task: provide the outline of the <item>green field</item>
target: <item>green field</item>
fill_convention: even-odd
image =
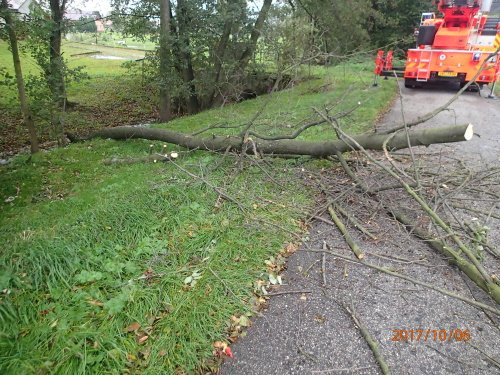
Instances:
[[[89,44],[95,43],[97,38],[97,45],[105,45],[111,47],[123,47],[147,50],[155,50],[156,45],[147,38],[144,40],[140,40],[130,37],[125,36],[120,33],[116,32],[112,32],[106,31],[107,32],[97,34],[91,33],[71,33],[66,36],[67,40],[74,42],[79,42]]]
[[[66,130],[72,132],[89,132],[101,127],[122,124],[132,124],[145,122],[156,116],[156,90],[142,83],[140,76],[128,75],[128,69],[123,66],[124,62],[129,62],[144,57],[144,51],[91,45],[71,42],[66,41],[63,45],[63,54],[70,68],[83,66],[91,79],[71,83],[67,85],[68,100],[76,106],[67,110],[65,117]],[[2,93],[0,97],[0,116],[3,120],[0,124],[0,150],[11,150],[27,144],[28,140],[26,132],[20,125],[21,119],[15,86],[10,87],[2,87]],[[24,53],[21,55],[23,72],[26,79],[31,75],[39,75],[40,71],[33,59]],[[6,67],[9,73],[13,75],[12,58],[5,42],[0,41],[0,66]],[[50,128],[46,118],[37,118],[38,127],[43,141],[50,139]],[[121,60],[107,60],[91,58],[94,53],[100,55],[117,57]]]
[[[180,374],[217,368],[218,359],[213,357],[213,343],[239,334],[235,325],[244,326],[261,303],[262,286],[270,283],[282,260],[277,255],[304,233],[303,221],[314,204],[314,192],[302,184],[301,168],[315,170],[332,164],[323,160],[259,160],[197,151],[187,152],[176,146],[140,140],[124,141],[94,140],[44,152],[31,157],[21,154],[9,165],[0,167],[0,241],[4,249],[0,254],[0,374],[121,374],[125,373]],[[214,124],[243,125],[256,116],[253,129],[263,134],[290,133],[304,122],[314,118],[313,108],[330,110],[331,114],[351,109],[361,103],[356,111],[341,121],[344,129],[357,133],[369,130],[396,93],[394,81],[387,81],[377,88],[371,88],[371,66],[369,62],[326,68],[313,68],[310,76],[286,90],[158,125],[189,133]],[[151,113],[152,108],[144,107],[151,95],[114,60],[104,64],[82,57],[69,63],[88,63],[91,80],[68,87],[71,99],[90,111],[73,113],[71,119],[84,128],[101,126],[104,121],[96,116],[94,124],[87,123],[91,111],[107,109],[106,121],[122,122],[124,108]],[[177,165],[166,163],[103,164],[108,158],[135,158],[173,150],[182,152]],[[300,138],[312,140],[333,138],[330,126],[317,126]],[[206,182],[218,187],[239,204],[223,199]],[[80,45],[67,44],[64,53],[79,53]],[[5,61],[5,44],[0,44],[0,63]],[[236,134],[240,129],[227,129],[216,133]],[[182,169],[203,177],[205,181],[189,176]],[[26,70],[34,68],[25,61]]]

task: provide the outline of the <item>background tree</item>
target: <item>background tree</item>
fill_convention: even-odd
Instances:
[[[15,26],[15,19],[12,15],[8,5],[7,0],[0,0],[0,17],[4,19],[6,31],[7,31],[8,39],[12,55],[19,100],[24,123],[28,130],[30,142],[30,149],[32,154],[39,151],[39,146],[37,133],[31,110],[28,102],[22,70]]]
[[[298,8],[297,16],[307,19],[312,25],[314,29],[314,39],[312,42],[318,50],[330,55],[342,56],[348,52],[358,51],[363,49],[370,44],[370,35],[366,26],[366,20],[373,12],[370,0],[356,0],[345,2],[335,2],[324,0],[297,0]],[[329,58],[327,62],[332,62]]]
[[[64,19],[64,13],[68,4],[66,0],[60,1],[49,0],[50,2],[39,1],[40,6],[32,8],[23,46],[26,52],[30,54],[40,68],[41,74],[26,77],[28,93],[32,99],[33,109],[36,115],[50,122],[53,135],[61,145],[65,141],[64,132],[64,116],[67,106],[66,84],[72,80],[76,81],[88,77],[83,71],[83,67],[69,69],[61,52],[62,38],[67,26]]]
[[[172,102],[180,112],[195,113],[201,109],[229,100],[238,100],[247,85],[249,63],[253,60],[273,0],[265,0],[261,9],[255,10],[248,8],[246,2],[240,0],[214,1],[188,0],[179,0],[169,3],[170,9],[169,31],[170,45],[169,90]],[[115,0],[113,4],[117,18],[117,22],[126,34],[143,39],[149,37],[161,45],[160,38],[164,33],[161,29],[163,15],[158,23],[160,4],[156,1],[138,1],[133,3],[123,0]],[[161,46],[155,53],[148,56],[148,63],[152,66],[156,65],[160,73],[162,61],[161,56],[166,56]],[[159,78],[160,87],[166,81]],[[250,71],[255,73],[255,65]]]
[[[82,17],[77,21],[70,27],[71,31],[75,32],[88,33],[95,33],[97,32],[97,28],[94,17]]]
[[[160,75],[159,104],[159,113],[160,121],[167,122],[171,117],[171,107],[169,90],[168,85],[168,78],[170,71],[170,55],[171,51],[170,42],[170,4],[169,0],[160,0],[160,36],[159,40],[160,44],[159,51],[160,67],[159,71]]]
[[[407,38],[408,42],[399,43],[398,47],[402,49],[406,49],[414,44],[411,37],[415,28],[419,26],[421,12],[437,11],[433,0],[372,0],[372,11],[367,21],[367,27],[372,41],[375,45],[380,46],[399,41],[403,38]]]

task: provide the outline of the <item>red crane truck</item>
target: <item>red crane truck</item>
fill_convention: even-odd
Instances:
[[[493,83],[492,90],[489,96],[492,96],[495,84],[500,76],[500,58],[499,54],[500,40],[500,18],[487,15],[491,7],[492,0],[441,0],[436,2],[442,17],[436,17],[434,13],[423,13],[417,35],[417,47],[407,51],[406,63],[404,68],[392,67],[393,52],[389,51],[386,56],[384,51],[378,51],[375,70],[376,76],[392,76],[397,75],[404,78],[406,87],[413,88],[428,82],[458,82],[462,87],[474,78],[477,72],[482,69],[476,80],[479,85]],[[490,60],[483,66],[485,59]]]

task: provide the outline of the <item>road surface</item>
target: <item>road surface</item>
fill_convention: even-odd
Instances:
[[[380,351],[394,374],[500,374],[500,334],[497,317],[460,301],[436,292],[329,255],[325,259],[326,288],[322,286],[322,255],[306,249],[321,249],[324,242],[332,249],[347,256],[353,256],[336,228],[318,220],[311,227],[307,242],[289,260],[281,291],[307,290],[307,294],[285,294],[272,297],[263,317],[255,319],[247,335],[232,346],[234,358],[227,360],[220,370],[222,375],[381,374],[372,352],[348,313],[336,302],[340,301],[355,310],[355,314],[379,344]],[[368,261],[403,273],[472,299],[495,305],[488,297],[455,268],[449,266],[445,259],[409,233],[393,220],[368,197],[353,193],[341,199],[342,204],[357,215],[378,238],[374,240],[362,235],[352,227],[350,231],[365,253]],[[450,108],[422,126],[433,126],[472,123],[476,134],[470,142],[434,146],[414,149],[420,161],[435,173],[436,178],[453,174],[453,170],[471,170],[474,177],[476,172],[500,166],[500,100],[484,99],[476,93],[465,93]],[[410,120],[429,111],[446,102],[455,92],[447,89],[435,90],[402,88],[405,119]],[[481,201],[476,196],[460,195],[460,203],[484,212],[500,215],[499,186],[484,184],[490,193]],[[334,171],[325,171],[325,180],[339,195],[351,186],[345,176],[332,177]],[[493,247],[500,248],[500,220],[479,216],[491,229],[489,240]],[[401,122],[401,102],[396,100],[392,109],[384,118],[380,127]],[[499,274],[499,259],[486,256],[484,261],[488,269]],[[409,199],[404,196],[389,193],[385,198],[404,207]],[[470,221],[474,215],[467,211],[456,212],[459,217]],[[464,341],[466,332],[470,335],[470,341]],[[402,341],[401,335],[414,336]],[[424,226],[426,218],[418,217]],[[446,193],[446,185],[438,187]],[[419,329],[424,332],[417,340]],[[479,187],[485,181],[476,181]]]

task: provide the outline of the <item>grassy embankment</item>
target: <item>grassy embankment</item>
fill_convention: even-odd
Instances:
[[[313,202],[312,194],[300,182],[299,168],[318,168],[329,164],[324,161],[312,161],[298,165],[296,161],[282,160],[258,164],[246,159],[241,166],[234,157],[201,152],[191,152],[179,160],[179,165],[206,179],[240,202],[244,211],[232,202],[218,199],[218,195],[202,181],[193,179],[172,164],[102,165],[105,158],[145,156],[150,152],[150,142],[137,140],[123,142],[95,140],[38,154],[32,158],[20,155],[8,166],[0,166],[0,239],[3,249],[0,255],[0,373],[5,374],[59,373],[63,374],[96,373],[134,373],[155,374],[192,373],[201,367],[213,365],[212,344],[218,340],[225,340],[235,324],[247,322],[241,316],[251,316],[257,299],[258,281],[268,282],[275,256],[289,243],[297,240],[290,232],[301,233],[301,220]],[[363,105],[342,123],[354,133],[368,130],[395,93],[394,82],[388,82],[375,89],[371,87],[371,63],[315,70],[316,77],[288,90],[173,121],[168,127],[189,133],[215,123],[245,124],[259,111],[263,111],[254,123],[258,131],[269,134],[290,132],[312,113],[312,107],[335,106],[334,112],[349,109],[359,101]],[[116,90],[106,91],[103,83],[94,78],[87,84],[95,87],[94,97],[77,84],[80,103],[121,100],[126,93]],[[310,129],[304,139],[328,139],[333,134],[328,125]],[[179,149],[174,146],[154,143],[154,151]],[[104,81],[110,84],[127,80],[114,76]],[[121,116],[118,104],[109,108],[114,116]]]

